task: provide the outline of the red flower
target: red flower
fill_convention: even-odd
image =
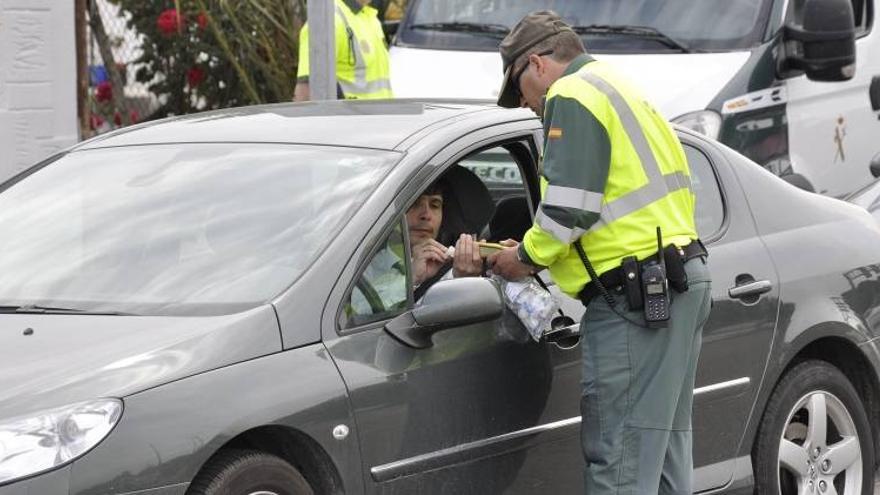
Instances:
[[[107,102],[112,100],[112,84],[108,81],[102,81],[96,86],[95,93],[95,97],[98,102]]]
[[[204,30],[207,26],[209,21],[208,22],[208,17],[206,13],[202,11],[198,13],[196,20],[198,26],[200,30]]]
[[[103,118],[99,115],[95,114],[91,114],[90,117],[90,126],[92,130],[96,130],[104,124],[104,122]]]
[[[176,9],[167,9],[160,13],[157,19],[157,28],[164,36],[171,36],[181,29],[183,20]]]
[[[129,115],[129,124],[137,123],[139,116],[138,112],[132,108]],[[113,121],[116,126],[122,126],[123,124],[120,112],[118,110],[114,112]]]
[[[204,80],[206,76],[205,72],[199,66],[194,66],[189,69],[186,74],[188,83],[191,88],[194,88],[200,85]]]

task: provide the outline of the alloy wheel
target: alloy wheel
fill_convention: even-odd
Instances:
[[[779,446],[778,458],[779,474],[779,493],[783,495],[793,494],[806,495],[856,495],[861,493],[863,484],[862,451],[855,423],[850,413],[842,402],[832,394],[824,391],[812,391],[798,400],[788,415]]]

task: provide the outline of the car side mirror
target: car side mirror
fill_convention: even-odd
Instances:
[[[880,178],[880,153],[878,153],[872,160],[869,166],[870,171],[873,177]]]
[[[851,0],[804,0],[801,25],[785,25],[784,36],[786,51],[786,63],[789,68],[804,71],[809,79],[819,81],[841,81],[851,79],[855,73],[855,31],[853,10]]]
[[[386,331],[401,342],[409,346],[420,349],[431,347],[433,334],[449,328],[496,319],[501,316],[503,309],[503,302],[500,290],[495,282],[481,277],[469,277],[438,282],[429,288],[414,309],[399,316],[387,323],[385,327]]]

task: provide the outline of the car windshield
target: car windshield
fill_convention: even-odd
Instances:
[[[639,53],[650,51],[683,51],[681,47],[695,51],[718,51],[747,49],[760,43],[764,34],[772,0],[586,0],[414,0],[397,40],[401,45],[439,49],[495,50],[506,32],[529,12],[547,9],[556,11],[581,33],[590,52]]]
[[[26,310],[37,307],[77,311],[155,315],[195,315],[228,314],[259,305],[280,293],[300,276],[324,249],[400,156],[396,153],[356,149],[268,144],[173,144],[100,149],[69,153],[21,180],[0,187],[0,308]]]

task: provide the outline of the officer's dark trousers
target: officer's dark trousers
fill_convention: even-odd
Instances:
[[[647,329],[627,322],[613,312],[602,297],[596,297],[590,302],[581,324],[583,363],[583,387],[581,403],[582,425],[582,446],[585,459],[585,492],[590,495],[611,494],[691,494],[693,465],[691,416],[695,373],[701,342],[702,327],[709,313],[711,301],[709,272],[703,258],[694,258],[684,265],[690,282],[689,291],[680,294],[673,291],[670,320],[666,329]],[[629,312],[622,295],[614,294],[617,310],[636,322],[643,322],[642,312]]]

